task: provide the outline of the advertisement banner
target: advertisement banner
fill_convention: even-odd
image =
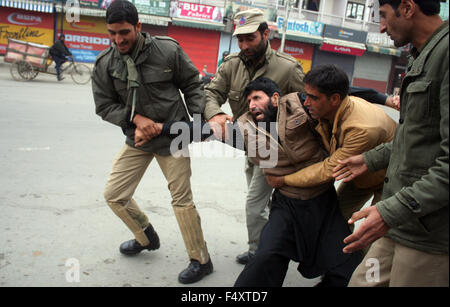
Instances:
[[[53,14],[22,10],[12,8],[2,7],[0,11],[0,54],[5,54],[9,38],[50,46],[53,44]]]
[[[324,28],[324,24],[320,22],[316,22],[303,20],[303,21],[289,19],[287,25],[286,32],[295,35],[295,34],[302,35],[308,35],[322,37],[323,30]],[[278,15],[277,20],[277,28],[279,33],[282,33],[283,28],[284,18]]]
[[[218,7],[207,5],[179,1],[177,2],[171,2],[171,16],[174,17],[190,19],[205,21],[222,23],[223,19],[224,9]]]
[[[65,37],[65,43],[66,45],[74,56],[75,61],[84,62],[89,62],[91,63],[95,61],[97,55],[103,50],[110,46],[110,40],[107,31],[106,25],[103,17],[82,16],[82,15],[79,22],[74,22],[68,23],[64,17],[63,30]],[[58,28],[58,37],[60,32]]]

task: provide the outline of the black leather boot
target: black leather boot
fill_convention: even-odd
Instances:
[[[120,252],[125,255],[134,255],[139,253],[143,250],[145,249],[150,250],[156,250],[160,247],[160,243],[159,238],[156,232],[152,226],[151,223],[145,230],[144,232],[146,235],[150,243],[146,246],[141,245],[134,239],[125,242],[120,245]]]
[[[191,261],[188,267],[180,273],[178,277],[178,281],[183,284],[187,284],[194,283],[200,280],[205,276],[213,272],[213,265],[211,261],[211,259],[210,258],[206,264],[200,264],[200,262],[196,260],[191,260]]]

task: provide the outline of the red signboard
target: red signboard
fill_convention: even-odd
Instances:
[[[172,16],[177,16],[175,17],[194,19],[206,21],[219,22],[221,23],[223,20],[223,8],[207,5],[192,3],[188,2],[178,1],[178,5],[176,11],[172,12]]]
[[[285,43],[284,52],[296,58],[310,60],[313,58],[314,46],[309,44],[293,41],[286,41]],[[272,39],[270,42],[272,49],[277,50],[278,50],[282,42],[278,39]]]
[[[332,52],[345,54],[349,55],[362,56],[366,50],[362,49],[345,46],[342,46],[325,43],[324,42],[320,48],[320,50]]]
[[[304,72],[307,72],[311,69],[314,50],[314,46],[312,45],[295,41],[285,41],[284,53],[291,55],[293,57],[302,65]],[[269,42],[273,50],[279,50],[281,43],[280,39],[273,39]]]
[[[37,12],[32,11],[20,10],[13,8],[2,7],[0,11],[0,24],[6,24],[20,26],[36,27],[48,29],[53,29],[53,15]]]
[[[51,46],[53,42],[53,14],[22,10],[13,8],[1,7],[0,12],[0,54],[4,54],[6,51],[6,47],[8,43],[8,38],[35,43],[43,45]]]

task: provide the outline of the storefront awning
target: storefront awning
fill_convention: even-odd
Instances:
[[[369,44],[367,44],[367,50],[371,52],[373,52],[390,55],[398,57],[402,56],[401,55],[401,50],[392,48],[375,45]]]
[[[220,31],[224,30],[225,26],[225,25],[221,23],[207,22],[177,18],[172,18],[172,24],[178,26],[190,27],[194,28],[212,30]]]
[[[24,0],[0,0],[0,6],[20,9],[48,13],[53,13],[53,3],[50,1],[44,1]]]
[[[324,43],[328,43],[327,44],[340,46],[349,47],[357,49],[361,49],[365,51],[366,49],[366,45],[362,43],[358,43],[344,40],[334,39],[328,38],[324,38]]]
[[[365,44],[336,39],[324,38],[323,44],[322,45],[320,49],[326,51],[334,52],[339,53],[357,56],[362,56],[366,50],[366,46]]]
[[[320,36],[304,35],[296,34],[292,34],[288,32],[286,34],[286,39],[288,40],[302,42],[313,44],[320,44],[323,42],[323,38]],[[280,36],[282,35],[281,33]]]

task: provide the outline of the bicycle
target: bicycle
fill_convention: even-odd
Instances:
[[[70,60],[62,64],[61,69],[61,75],[63,75],[69,73],[73,81],[78,84],[85,84],[91,80],[91,70],[87,65],[80,63],[75,63],[72,57],[69,57]]]

